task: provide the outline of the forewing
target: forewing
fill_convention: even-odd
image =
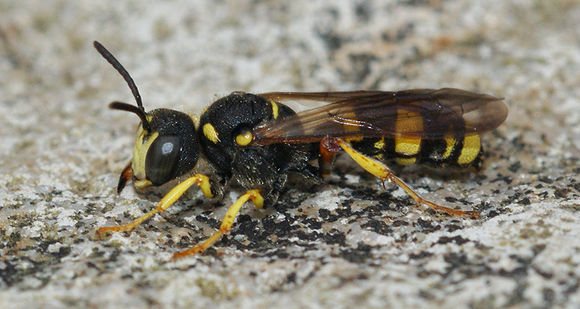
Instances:
[[[333,92],[274,92],[258,94],[268,100],[273,100],[277,102],[296,101],[309,101],[330,102],[334,102],[366,97],[388,93],[383,91],[372,91],[361,90],[357,91]]]
[[[354,138],[361,137],[376,137],[417,136],[428,139],[437,139],[447,135],[459,136],[464,135],[477,134],[492,130],[501,124],[507,116],[507,108],[500,98],[458,89],[445,88],[440,90],[426,89],[417,89],[394,92],[372,91],[302,93],[282,92],[262,94],[266,99],[280,102],[304,100],[332,102],[324,106],[302,112],[278,122],[269,122],[255,129],[252,145],[266,145],[274,143],[302,143],[317,142],[326,137]]]

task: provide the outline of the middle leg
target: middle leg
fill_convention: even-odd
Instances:
[[[203,252],[217,241],[225,234],[229,232],[234,222],[236,216],[242,207],[248,200],[252,200],[256,207],[261,209],[263,207],[264,199],[258,190],[250,190],[238,198],[236,202],[230,206],[224,218],[219,230],[203,242],[185,251],[177,252],[173,255],[172,259],[177,259]]]

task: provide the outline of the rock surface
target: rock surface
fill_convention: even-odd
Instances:
[[[332,308],[471,307],[580,307],[580,50],[580,3],[576,0],[536,1],[218,1],[176,1],[145,4],[140,1],[24,1],[0,2],[0,241],[0,308],[124,307],[245,308],[290,307]],[[401,189],[383,185],[343,157],[326,184],[310,190],[292,186],[274,206],[261,211],[248,206],[243,209],[231,233],[204,255],[171,262],[170,255],[204,239],[218,228],[227,206],[240,192],[233,187],[221,203],[210,204],[197,193],[137,228],[132,234],[116,234],[104,240],[94,238],[98,226],[124,224],[153,208],[159,194],[138,195],[131,186],[118,196],[115,191],[118,175],[132,154],[136,116],[106,109],[111,100],[134,102],[122,78],[92,49],[92,40],[100,40],[119,58],[138,84],[147,109],[165,107],[199,113],[206,105],[232,91],[320,91],[456,87],[504,96],[511,112],[505,124],[484,139],[488,154],[485,170],[476,175],[467,173],[444,174],[413,168],[398,174],[427,198],[456,207],[479,210],[483,218],[476,220],[446,217],[415,207]]]

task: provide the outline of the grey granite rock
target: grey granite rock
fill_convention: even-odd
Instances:
[[[137,1],[26,1],[0,1],[0,244],[0,308],[124,307],[243,308],[297,307],[326,308],[474,307],[576,307],[580,306],[580,27],[580,3],[576,0],[536,1],[183,1],[153,3]],[[126,223],[153,208],[159,194],[139,195],[130,187],[119,196],[114,192],[118,174],[131,157],[136,116],[107,110],[107,103],[113,100],[133,101],[124,82],[92,48],[92,40],[100,40],[120,59],[136,80],[148,109],[166,107],[196,112],[230,91],[308,91],[458,87],[504,96],[511,112],[505,124],[483,139],[489,153],[485,169],[477,175],[466,173],[443,174],[412,168],[398,174],[426,197],[452,206],[481,211],[481,220],[451,218],[415,207],[401,189],[383,185],[343,157],[327,183],[314,189],[291,187],[274,206],[261,211],[245,206],[230,234],[205,254],[170,263],[171,254],[203,240],[218,227],[226,207],[240,192],[233,188],[221,203],[209,203],[196,191],[163,214],[152,218],[129,235],[120,233],[102,241],[93,237],[97,227]]]

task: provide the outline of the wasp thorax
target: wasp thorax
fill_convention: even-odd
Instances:
[[[147,118],[150,130],[140,127],[134,150],[132,167],[135,179],[135,184],[139,189],[152,185],[161,185],[192,170],[197,162],[199,155],[198,142],[193,121],[189,114],[167,109],[157,109],[148,113]]]

